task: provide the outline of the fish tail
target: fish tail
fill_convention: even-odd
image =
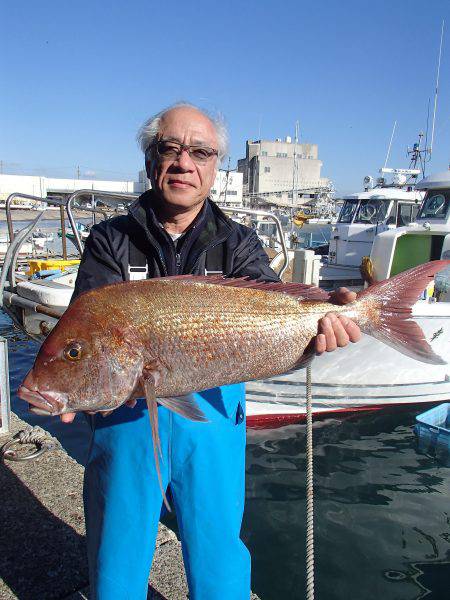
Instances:
[[[157,402],[148,398],[147,394],[146,397],[150,421],[153,446],[153,451],[157,476],[158,480],[164,503],[168,511],[171,512],[171,508],[168,501],[163,487],[160,469],[159,456],[162,456],[158,425],[158,415]]]
[[[447,364],[444,360],[436,354],[427,341],[424,333],[421,328],[412,318],[412,307],[421,295],[436,273],[450,265],[450,260],[438,260],[426,263],[403,272],[389,279],[377,283],[367,288],[358,294],[357,302],[358,307],[356,320],[362,331],[372,336],[407,356],[426,363],[435,364]]]

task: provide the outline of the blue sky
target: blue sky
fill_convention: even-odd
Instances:
[[[325,1],[277,0],[158,2],[147,0],[110,1],[88,0],[20,0],[3,4],[1,34],[0,158],[4,172],[40,173],[57,176],[74,176],[78,164],[82,174],[95,171],[97,178],[134,178],[143,161],[135,141],[136,130],[146,117],[177,100],[187,100],[223,113],[229,125],[231,166],[245,154],[245,139],[261,137],[268,139],[294,134],[295,121],[299,119],[301,140],[318,143],[323,175],[332,178],[339,193],[360,190],[363,175],[375,173],[383,163],[394,120],[398,121],[389,164],[407,167],[406,149],[426,126],[428,99],[432,108],[442,18],[446,18],[434,151],[429,171],[446,169],[450,161],[450,3],[446,0],[357,0]]]

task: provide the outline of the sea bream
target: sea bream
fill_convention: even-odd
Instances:
[[[159,444],[157,421],[157,403],[194,420],[204,420],[203,416],[189,394],[218,386],[280,375],[299,366],[306,348],[317,332],[318,320],[331,310],[353,319],[362,330],[405,354],[424,362],[439,364],[444,362],[430,347],[421,329],[411,318],[411,308],[436,273],[449,265],[450,261],[433,261],[376,284],[360,292],[355,302],[342,306],[330,305],[328,294],[318,288],[297,284],[259,283],[245,279],[193,276],[180,276],[121,283],[101,287],[82,294],[72,303],[42,345],[33,366],[19,389],[19,396],[31,404],[54,415],[79,411],[110,411],[134,397],[145,396],[149,407],[156,463]]]

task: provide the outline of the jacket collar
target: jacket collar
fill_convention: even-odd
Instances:
[[[218,206],[208,197],[195,222],[196,226],[203,225],[198,241],[203,245],[207,245],[216,238],[220,237],[226,239],[233,229],[232,222]],[[145,192],[130,205],[128,212],[147,234],[160,238],[161,228],[152,207],[154,195],[151,189]]]

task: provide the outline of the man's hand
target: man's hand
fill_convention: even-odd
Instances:
[[[315,343],[315,349],[317,354],[333,351],[338,347],[343,347],[347,346],[349,342],[355,342],[359,341],[361,334],[359,327],[352,321],[348,318],[329,311],[318,323],[318,333]],[[332,303],[343,305],[352,302],[356,299],[356,293],[350,291],[346,288],[340,288],[332,293],[330,299]]]

